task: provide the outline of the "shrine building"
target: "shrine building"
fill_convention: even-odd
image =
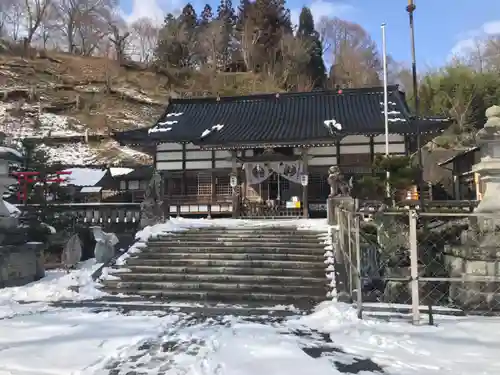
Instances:
[[[115,140],[132,147],[152,147],[154,151],[154,167],[162,176],[164,201],[166,213],[175,216],[211,216],[230,215],[234,217],[295,216],[326,215],[325,205],[329,190],[327,179],[329,166],[337,165],[346,176],[373,173],[372,166],[376,154],[385,154],[384,100],[383,87],[368,88],[223,97],[170,99],[164,114],[150,127],[131,130],[114,134]],[[389,151],[390,155],[406,155],[415,150],[415,135],[419,126],[422,135],[443,131],[451,122],[446,118],[416,118],[410,111],[403,92],[396,85],[388,87]]]

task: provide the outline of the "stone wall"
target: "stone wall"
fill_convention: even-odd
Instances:
[[[23,245],[12,245],[0,246],[0,287],[20,286],[40,279],[45,275],[43,255],[43,250],[45,246],[43,243],[28,243]]]

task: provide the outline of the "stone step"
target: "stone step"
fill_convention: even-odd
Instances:
[[[325,300],[325,296],[316,296],[308,294],[297,294],[293,295],[273,293],[274,294],[264,293],[245,293],[230,291],[226,292],[214,291],[206,291],[194,290],[182,291],[158,289],[154,290],[137,290],[132,294],[149,298],[153,297],[160,299],[165,299],[169,301],[202,302],[234,303],[249,302],[260,302],[271,305],[282,304],[290,304],[294,305],[313,304],[321,302]],[[117,288],[106,288],[105,291],[111,294],[119,294],[124,293],[123,289]]]
[[[245,233],[207,232],[197,232],[188,231],[184,232],[159,235],[157,238],[161,240],[173,238],[179,238],[183,239],[188,238],[204,238],[215,239],[219,238],[228,239],[237,239],[248,238],[260,240],[267,239],[274,239],[278,237],[285,239],[295,239],[311,241],[318,241],[325,237],[326,233],[317,234],[305,233],[291,234],[287,233],[271,232],[266,234],[249,232]]]
[[[267,247],[283,249],[296,248],[301,248],[324,249],[325,245],[320,243],[300,242],[291,243],[283,242],[278,240],[274,241],[231,241],[216,241],[204,240],[194,241],[166,240],[164,241],[148,241],[147,246],[150,247],[204,247],[208,249],[212,249],[220,247],[240,247],[257,246],[261,248],[265,248]]]
[[[321,296],[325,296],[327,291],[327,285],[321,286],[295,285],[291,286],[278,284],[234,283],[223,282],[225,283],[195,282],[184,281],[178,282],[148,281],[130,281],[106,280],[104,283],[105,288],[121,289],[128,293],[132,293],[139,290],[159,290],[192,291],[190,290],[209,292],[214,291],[231,292],[251,292],[273,294],[273,293],[293,295],[297,294],[301,294]]]
[[[139,253],[139,257],[133,258],[132,257],[127,260],[127,265],[162,266],[180,266],[203,267],[237,267],[260,268],[297,269],[324,270],[325,266],[323,263],[317,262],[293,261],[273,261],[267,260],[263,261],[243,260],[223,260],[201,259],[149,259],[141,258]]]
[[[227,233],[231,234],[238,233],[259,233],[266,234],[270,233],[297,234],[318,234],[326,232],[324,228],[316,229],[315,228],[299,229],[294,226],[265,226],[253,225],[255,226],[239,227],[216,227],[218,226],[199,228],[191,228],[188,230],[178,232],[174,232],[179,234],[192,233]]]
[[[168,249],[164,251],[159,251],[155,249],[144,251],[140,254],[140,259],[178,259],[207,260],[245,260],[252,261],[265,260],[289,262],[301,261],[316,262],[322,263],[324,259],[323,254],[315,254],[317,255],[305,254],[267,253],[263,252],[259,253],[251,252],[244,253],[210,252],[201,253],[203,252],[169,252]]]
[[[300,276],[302,277],[281,275],[260,275],[234,274],[220,273],[222,274],[198,273],[194,274],[184,273],[149,273],[128,272],[124,273],[114,274],[119,277],[121,281],[149,281],[196,282],[223,283],[241,284],[249,283],[262,284],[268,284],[272,283],[286,285],[304,285],[322,287],[329,281],[324,277],[320,277]]]
[[[188,247],[190,248],[175,246],[177,247],[169,246],[154,246],[144,250],[143,253],[149,251],[175,253],[182,253],[189,252],[190,254],[199,253],[212,253],[210,252],[237,254],[253,253],[276,254],[294,254],[315,255],[319,255],[323,256],[326,250],[322,247],[314,248],[305,248],[293,247],[285,249],[273,247],[251,246],[239,246],[227,247],[225,246],[215,247],[209,250],[205,247],[200,246],[194,247]]]
[[[133,273],[164,274],[182,274],[194,276],[204,274],[213,274],[222,276],[227,275],[247,275],[252,277],[259,276],[266,276],[281,277],[283,276],[295,278],[316,277],[320,278],[325,277],[325,272],[324,267],[312,269],[303,268],[291,269],[260,267],[261,268],[254,267],[253,268],[232,266],[228,267],[223,266],[221,267],[213,266],[209,267],[205,266],[200,267],[192,266],[161,266],[153,261],[148,261],[150,265],[135,265],[128,263],[126,267]],[[120,277],[130,272],[113,273],[113,275]]]

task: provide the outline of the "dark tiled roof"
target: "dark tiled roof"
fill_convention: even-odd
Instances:
[[[334,138],[352,134],[381,134],[385,132],[383,106],[383,87],[350,89],[338,91],[318,91],[298,93],[267,94],[235,97],[180,99],[172,99],[163,115],[152,128],[136,130],[129,134],[123,133],[115,137],[120,141],[130,143],[142,143],[147,139],[162,142],[191,142],[203,146],[225,146],[232,145],[312,143],[328,142]],[[403,94],[398,90],[398,86],[390,86],[388,90],[389,114],[389,132],[395,134],[416,134],[416,126],[420,126],[422,133],[439,131],[448,126],[450,120],[442,118],[424,118],[416,119],[410,114]],[[335,120],[341,127],[324,125],[327,120]]]

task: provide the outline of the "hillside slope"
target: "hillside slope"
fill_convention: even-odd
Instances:
[[[163,112],[169,94],[167,77],[155,72],[119,66],[117,62],[103,58],[83,57],[64,54],[45,55],[30,59],[0,53],[0,130],[16,141],[25,138],[40,138],[39,148],[44,149],[50,157],[50,162],[62,162],[68,164],[111,164],[142,163],[149,162],[149,156],[120,146],[109,138],[92,142],[83,142],[84,135],[107,135],[114,131],[150,125]],[[53,137],[63,140],[56,146]]]

